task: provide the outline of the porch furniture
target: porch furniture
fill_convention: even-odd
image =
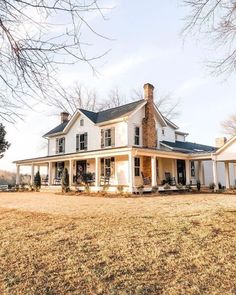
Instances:
[[[61,179],[59,178],[54,178],[54,180],[53,184],[56,185],[60,185],[61,183]]]
[[[8,185],[0,185],[0,191],[8,191]]]
[[[143,184],[146,185],[150,185],[151,183],[151,177],[145,177],[142,171],[141,174],[143,180]]]
[[[100,185],[109,185],[110,181],[110,177],[108,176],[101,176],[100,179]]]
[[[45,178],[42,178],[42,185],[48,185],[48,176],[47,174]]]
[[[172,186],[175,186],[176,185],[176,181],[175,177],[172,177],[170,172],[165,172],[165,180],[163,182],[163,186],[166,182],[167,183]]]

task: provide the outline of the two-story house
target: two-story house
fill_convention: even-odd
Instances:
[[[236,154],[231,155],[230,159],[222,157],[218,162],[224,163],[223,169],[219,163],[217,169],[217,159],[219,152],[227,153],[227,143],[223,142],[220,149],[209,146],[186,141],[187,133],[179,131],[179,127],[163,116],[154,103],[153,98],[154,87],[148,83],[144,85],[144,99],[114,108],[96,112],[79,109],[70,117],[66,112],[61,113],[61,123],[43,136],[48,140],[48,155],[44,157],[17,161],[17,183],[19,180],[20,166],[31,165],[31,178],[32,182],[36,171],[35,167],[46,166],[48,170],[48,186],[59,185],[63,168],[68,168],[71,187],[82,185],[84,173],[91,172],[95,177],[90,187],[95,191],[101,190],[103,177],[108,178],[110,190],[116,190],[117,186],[124,186],[126,191],[132,192],[139,186],[144,185],[146,190],[151,190],[155,186],[161,185],[165,181],[171,179],[176,183],[189,184],[200,180],[202,185],[212,182],[218,183],[220,177],[220,181],[228,187],[235,182],[235,168]],[[231,144],[235,145],[235,140],[231,139]]]

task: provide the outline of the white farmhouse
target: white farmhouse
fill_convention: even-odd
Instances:
[[[178,127],[162,115],[153,102],[153,86],[148,83],[144,85],[144,99],[114,108],[97,112],[79,109],[69,118],[69,113],[61,112],[61,121],[59,125],[45,134],[44,137],[48,139],[48,155],[44,157],[15,161],[17,168],[17,183],[19,180],[20,166],[32,166],[31,179],[32,183],[36,171],[35,167],[46,166],[48,170],[47,185],[52,186],[59,185],[63,169],[67,168],[69,172],[70,186],[83,187],[85,175],[90,175],[91,190],[100,191],[104,184],[108,184],[110,190],[114,191],[121,186],[128,192],[132,192],[142,185],[147,191],[168,181],[170,185],[181,184],[195,184],[198,180],[203,185],[207,185],[211,182],[215,183],[217,188],[219,182],[228,187],[235,184],[236,138],[233,138],[227,142],[218,141],[218,146],[214,147],[186,141],[187,133],[179,131]]]

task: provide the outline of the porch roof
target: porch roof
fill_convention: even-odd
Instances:
[[[154,156],[162,158],[183,159],[191,159],[192,155],[186,154],[179,152],[162,150],[153,148],[147,148],[132,146],[127,146],[123,147],[109,148],[90,151],[76,152],[75,153],[59,154],[49,156],[33,158],[14,161],[13,163],[21,165],[44,164],[42,163],[49,162],[66,161],[80,159],[86,159],[100,157],[108,157],[113,156],[126,155],[132,153],[133,156]]]
[[[185,153],[196,153],[196,154],[209,152],[210,153],[216,152],[217,148],[210,146],[196,143],[184,141],[185,142],[179,141],[172,142],[166,141],[162,141],[161,144],[169,148],[174,151],[177,151]]]

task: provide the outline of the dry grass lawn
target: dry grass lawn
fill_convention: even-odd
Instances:
[[[191,195],[121,199],[113,199],[89,197],[60,196],[46,193],[0,193],[0,294],[190,294],[236,294],[236,196],[220,195]]]

